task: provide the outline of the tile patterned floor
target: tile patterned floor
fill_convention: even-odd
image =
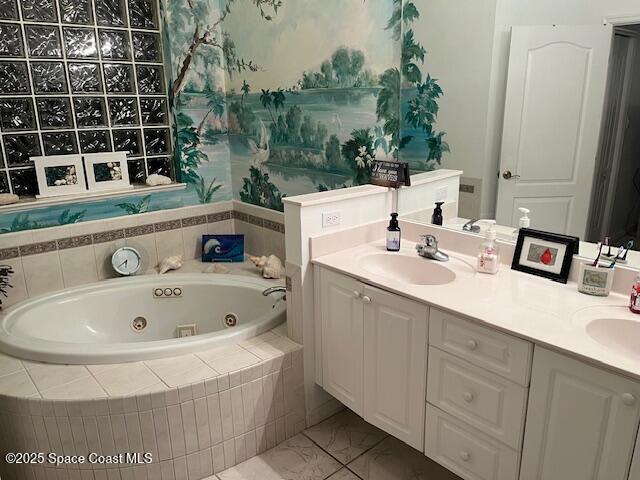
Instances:
[[[366,422],[349,410],[344,410],[321,423],[308,429],[274,448],[207,479],[208,480],[461,480],[457,476],[449,472],[417,451]]]

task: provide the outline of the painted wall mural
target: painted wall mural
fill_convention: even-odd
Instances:
[[[0,218],[0,232],[170,208],[187,205],[235,199],[277,210],[283,210],[283,197],[367,183],[373,158],[397,157],[410,163],[413,172],[437,168],[448,149],[444,132],[437,131],[438,100],[443,93],[437,81],[425,72],[426,49],[415,40],[412,27],[421,14],[413,1],[391,0],[220,0],[170,0],[161,8],[168,79],[178,179],[188,184],[187,190],[51,207]]]

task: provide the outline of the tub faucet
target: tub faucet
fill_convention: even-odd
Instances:
[[[286,290],[287,291],[285,286],[273,286],[275,287],[270,287],[264,290],[262,293],[263,296],[267,296],[272,294],[274,293],[283,292],[285,295],[283,296],[283,300],[286,300]]]
[[[435,260],[443,262],[449,260],[449,256],[438,249],[438,242],[436,237],[432,235],[421,235],[422,243],[416,244],[416,249],[419,255],[426,258]]]

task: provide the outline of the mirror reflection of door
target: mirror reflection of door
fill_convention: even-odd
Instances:
[[[612,26],[595,25],[591,26],[520,26],[512,28],[506,95],[496,214],[497,224],[518,225],[518,207],[529,208],[537,229],[576,235],[584,239],[587,226],[590,201],[606,87],[612,32]]]

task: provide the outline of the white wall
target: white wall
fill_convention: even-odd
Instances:
[[[414,31],[418,41],[424,45],[427,51],[423,72],[437,78],[445,93],[439,102],[440,108],[437,123],[437,130],[446,132],[446,139],[452,150],[443,156],[443,168],[463,170],[465,178],[487,180],[490,176],[487,168],[489,163],[486,150],[486,130],[489,102],[489,89],[495,18],[495,0],[426,0],[424,7],[420,7],[421,17],[414,25]],[[493,210],[493,204],[484,194],[477,212],[484,218]],[[476,191],[486,190],[482,183]]]

